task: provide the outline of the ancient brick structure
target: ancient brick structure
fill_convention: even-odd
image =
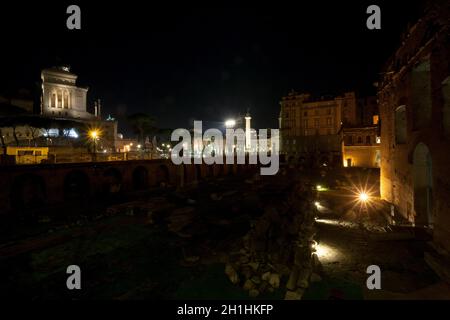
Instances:
[[[447,1],[433,1],[424,14],[405,34],[399,47],[389,60],[383,73],[383,78],[379,84],[378,94],[381,124],[381,197],[395,205],[395,212],[416,225],[428,227],[433,234],[435,243],[450,251],[450,204],[448,200],[450,193],[450,96],[449,59],[450,55],[449,44],[449,7]]]

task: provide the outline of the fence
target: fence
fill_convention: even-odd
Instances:
[[[159,155],[154,153],[144,152],[128,152],[124,153],[64,153],[60,154],[56,153],[49,153],[48,156],[41,156],[19,155],[15,155],[15,164],[21,165],[22,164],[56,163],[69,163],[92,162],[122,161],[135,160],[146,160],[159,159]]]

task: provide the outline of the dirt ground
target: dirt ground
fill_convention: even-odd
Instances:
[[[150,194],[143,194],[132,199],[120,199],[114,204],[99,205],[87,215],[86,210],[65,220],[42,219],[37,226],[25,226],[2,233],[0,248],[0,294],[3,298],[54,299],[249,299],[248,293],[232,284],[223,272],[227,254],[236,249],[236,241],[250,230],[252,224],[263,212],[265,203],[281,198],[295,174],[284,171],[278,177],[256,181],[249,177],[229,178],[213,181],[203,181],[198,187],[182,192],[170,189]],[[372,206],[362,211],[355,204],[354,188],[344,181],[355,177],[327,175],[305,175],[296,171],[297,177],[321,186],[316,198],[318,212],[317,221],[317,253],[322,265],[322,269],[305,292],[303,300],[346,299],[450,299],[450,288],[439,280],[423,260],[423,252],[427,245],[427,237],[417,237],[407,229],[393,229],[388,227],[382,204],[377,205],[377,190],[372,190]],[[82,290],[72,291],[66,289],[66,267],[73,264],[79,265],[82,271]],[[368,290],[366,284],[368,265],[378,265],[382,273],[381,290]],[[280,289],[257,297],[257,299],[283,299],[287,278],[282,278]],[[363,181],[376,185],[376,174]]]

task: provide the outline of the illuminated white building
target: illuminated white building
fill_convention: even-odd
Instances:
[[[59,118],[70,118],[84,120],[94,119],[94,118],[101,113],[96,109],[95,114],[87,113],[86,102],[88,88],[78,87],[76,83],[77,75],[70,72],[70,67],[62,66],[42,70],[41,74],[42,84],[41,107],[41,114],[47,116]]]

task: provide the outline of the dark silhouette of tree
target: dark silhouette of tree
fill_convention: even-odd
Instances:
[[[152,135],[156,133],[157,129],[155,125],[156,121],[153,117],[144,113],[135,113],[137,114],[130,115],[127,119],[133,130],[138,136],[138,141],[144,144],[146,135]]]

